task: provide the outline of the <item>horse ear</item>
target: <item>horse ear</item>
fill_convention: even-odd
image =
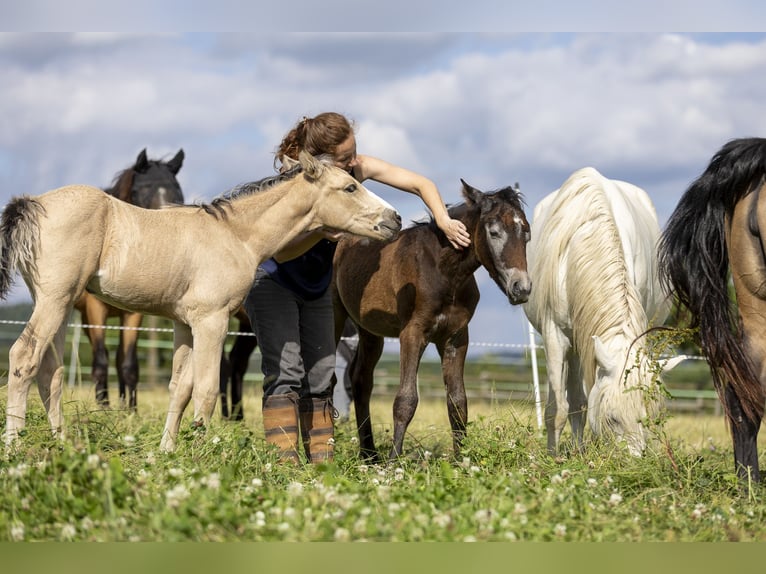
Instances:
[[[183,149],[179,149],[175,157],[168,162],[167,163],[168,168],[172,171],[173,174],[178,174],[178,173],[182,166],[185,155]]]
[[[145,170],[148,166],[148,160],[146,151],[146,147],[138,154],[134,168],[137,171],[141,171]]]
[[[318,179],[324,171],[324,167],[322,163],[306,151],[302,150],[299,153],[299,161],[303,168],[303,171],[306,176],[311,179]]]
[[[476,204],[480,202],[484,194],[479,190],[471,186],[467,183],[461,178],[460,180],[462,185],[462,193],[467,203],[472,204]]]
[[[592,338],[594,343],[595,357],[598,366],[607,372],[614,370],[614,361],[607,348],[598,336],[594,335]]]

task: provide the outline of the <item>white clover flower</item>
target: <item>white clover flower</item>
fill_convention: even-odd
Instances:
[[[168,470],[169,477],[170,476],[174,478],[179,478],[183,476],[183,470],[179,468],[172,468]]]
[[[559,484],[563,482],[563,478],[558,474],[556,474],[551,477],[551,483],[554,484]]]
[[[432,518],[432,523],[439,527],[444,528],[448,527],[451,522],[451,516],[446,513],[436,513]]]
[[[284,511],[284,518],[289,520],[295,517],[297,513],[295,509],[291,507],[287,507]]]
[[[491,521],[492,514],[490,509],[479,509],[474,514],[474,518],[477,522],[482,523],[487,523]]]
[[[470,466],[471,462],[469,457],[463,457],[462,461],[460,464],[463,468],[467,468]]]
[[[216,436],[211,439],[212,444],[216,445],[220,443],[221,442],[221,438],[218,436]]]
[[[566,531],[567,531],[566,525],[559,523],[557,524],[556,524],[553,530],[554,535],[558,537],[563,537],[566,535]]]
[[[166,503],[169,507],[174,508],[178,507],[182,501],[186,499],[190,496],[190,492],[185,485],[179,484],[165,493]]]
[[[396,468],[394,472],[394,476],[395,480],[400,481],[404,479],[404,470],[401,468]]]
[[[256,488],[260,488],[263,486],[263,482],[262,479],[258,478],[253,478],[251,482],[251,485]]]
[[[515,533],[511,531],[509,531],[504,533],[504,538],[507,540],[512,542],[517,540],[517,537]]]
[[[361,474],[365,474],[367,473],[369,469],[368,465],[364,464],[361,464],[358,468],[358,469]]]
[[[271,472],[272,468],[272,463],[266,463],[264,466],[264,472],[269,473],[267,472]]]
[[[86,465],[87,463],[88,468],[95,469],[100,465],[100,458],[98,454],[90,454],[87,458]]]
[[[72,523],[68,523],[64,525],[63,524],[60,535],[62,539],[67,541],[71,540],[76,536],[77,532],[76,528]]]
[[[463,537],[463,542],[476,542],[477,540],[475,536],[470,535]]]
[[[29,467],[26,463],[21,463],[16,466],[8,468],[8,476],[11,478],[21,478],[26,475]]]
[[[427,450],[425,450],[423,454],[426,461],[430,460],[432,457],[432,452]]]
[[[358,437],[352,437],[351,436],[350,441],[352,444],[357,444],[358,442]]]
[[[154,465],[156,462],[156,456],[154,452],[150,450],[147,454],[146,459],[146,463],[150,465]]]
[[[617,506],[621,501],[622,503],[623,498],[619,493],[612,493],[609,499],[608,504],[611,506]]]
[[[205,485],[212,490],[218,490],[220,487],[220,475],[217,473],[212,473],[206,477],[201,480],[202,484]]]
[[[527,512],[527,508],[524,504],[520,503],[516,503],[514,506],[514,510],[513,511],[514,515],[525,515]]]
[[[131,446],[135,444],[136,440],[135,436],[131,435],[124,435],[122,441],[123,439],[123,443],[127,446]]]
[[[23,541],[25,536],[25,525],[21,522],[14,522],[11,527],[10,532],[10,537],[12,541],[17,542]]]
[[[334,540],[340,542],[348,542],[351,538],[350,533],[347,529],[343,528],[337,528],[334,533]]]
[[[31,502],[29,497],[23,497],[20,501],[21,508],[26,511],[30,510],[31,506]]]
[[[89,517],[85,517],[80,521],[80,526],[82,530],[87,532],[93,528],[94,524],[93,520]]]
[[[598,481],[596,479],[592,478],[588,478],[586,482],[589,487],[594,487],[598,485]]]
[[[561,478],[564,480],[568,479],[571,475],[571,471],[567,469],[563,469],[560,474]]]
[[[282,522],[277,525],[277,530],[281,532],[286,532],[290,530],[291,528],[290,524],[286,522]]]
[[[470,473],[473,474],[477,474],[481,472],[481,468],[480,467],[475,465],[471,465],[469,469]]]
[[[393,515],[400,511],[401,507],[402,506],[398,503],[396,502],[392,502],[388,504],[388,509],[389,515]]]
[[[353,529],[354,533],[359,534],[365,534],[367,527],[367,522],[365,518],[360,518],[353,524]]]
[[[291,481],[287,488],[287,491],[289,495],[294,497],[299,496],[303,493],[304,488],[302,483],[295,481]]]

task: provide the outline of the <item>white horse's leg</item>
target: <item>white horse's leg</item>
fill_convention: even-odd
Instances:
[[[190,400],[193,382],[192,354],[193,340],[191,330],[188,326],[176,322],[174,326],[174,350],[172,364],[172,374],[169,386],[169,407],[165,425],[162,435],[160,446],[161,451],[170,452],[175,450],[177,437],[183,413]]]
[[[195,345],[192,359],[193,363],[195,384],[192,393],[195,408],[194,417],[195,422],[208,426],[212,417],[219,394],[220,382],[220,363],[228,326],[229,314],[225,312],[206,318],[203,322],[195,324],[193,328]]]
[[[587,410],[587,398],[585,392],[581,375],[581,371],[579,358],[574,352],[570,352],[566,391],[567,397],[569,404],[569,419],[575,444],[578,448],[582,446]]]
[[[53,434],[63,438],[64,434],[62,399],[64,372],[63,352],[67,325],[63,321],[52,343],[43,355],[38,377],[38,391],[47,413]]]
[[[551,326],[543,335],[548,377],[548,392],[545,413],[548,451],[552,454],[556,453],[560,442],[560,438],[567,419],[569,409],[565,389],[568,364],[566,360],[566,356],[569,350],[569,343],[557,328]]]
[[[31,317],[22,333],[12,346],[9,352],[8,397],[6,412],[6,444],[11,444],[19,435],[25,427],[25,421],[29,388],[33,380],[38,374],[44,353],[46,353],[56,334],[62,326],[70,308],[51,308],[42,300],[38,300]]]

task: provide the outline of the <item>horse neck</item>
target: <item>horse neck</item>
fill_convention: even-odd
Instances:
[[[135,174],[134,169],[127,169],[119,175],[115,184],[106,190],[109,194],[123,201],[130,203]]]
[[[448,276],[458,285],[474,274],[477,269],[482,265],[477,249],[476,235],[481,232],[479,215],[475,210],[469,211],[467,207],[462,206],[449,212],[452,217],[463,222],[473,239],[469,248],[456,249],[451,245],[442,232],[438,232],[440,236],[440,243],[442,247],[440,266],[448,272]]]
[[[314,194],[309,189],[295,189],[295,180],[290,180],[270,189],[246,195],[232,201],[231,208],[227,216],[229,224],[245,245],[258,260],[258,264],[277,253],[299,235],[307,230],[313,219]]]

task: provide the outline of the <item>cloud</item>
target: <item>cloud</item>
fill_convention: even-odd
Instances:
[[[609,177],[629,181],[648,190],[664,222],[688,183],[700,173],[713,153],[729,138],[766,134],[766,119],[761,110],[766,94],[766,41],[763,35],[725,34],[381,33],[217,33],[0,34],[0,64],[3,70],[3,89],[0,93],[0,201],[4,203],[15,193],[38,193],[64,184],[80,182],[104,186],[146,146],[151,157],[170,156],[183,146],[187,156],[179,177],[188,199],[208,200],[236,184],[271,174],[274,146],[299,117],[331,109],[343,112],[357,122],[359,150],[424,173],[438,184],[447,203],[461,202],[459,178],[487,191],[520,181],[530,215],[535,203],[577,169],[591,164]],[[425,212],[418,198],[372,185],[410,220]],[[506,314],[508,306],[496,288],[482,278],[482,308]],[[504,327],[482,321],[482,335],[501,338]]]

